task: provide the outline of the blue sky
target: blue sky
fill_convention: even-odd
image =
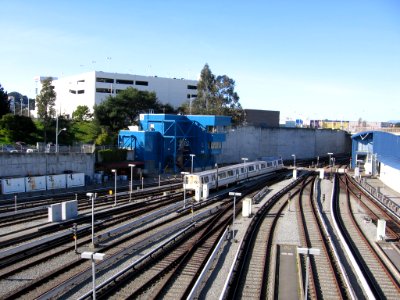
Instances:
[[[295,0],[257,1],[187,1],[169,0],[59,1],[0,0],[1,16],[0,83],[7,92],[17,91],[34,98],[35,76],[65,76],[93,70],[193,79],[197,79],[202,68],[207,62],[215,75],[227,75],[236,81],[236,88],[243,108],[274,110],[281,110],[281,122],[289,118],[331,119],[381,121],[400,119],[400,0],[328,1]]]

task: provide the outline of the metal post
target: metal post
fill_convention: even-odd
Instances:
[[[130,185],[130,192],[129,201],[130,203],[132,199],[133,183],[133,167],[135,167],[135,164],[129,164],[129,166],[131,169]]]
[[[58,115],[56,118],[56,147],[55,152],[58,153]]]
[[[310,261],[309,255],[306,255],[306,278],[304,290],[304,299],[307,300],[308,292],[309,273],[309,259]]]
[[[191,158],[191,173],[193,173],[193,160],[194,156],[197,156],[194,154],[190,154]]]
[[[96,299],[96,295],[95,276],[96,269],[95,264],[95,260],[104,260],[104,258],[105,254],[101,253],[88,252],[84,252],[81,254],[81,258],[86,259],[90,259],[92,263],[92,299]]]
[[[91,212],[92,216],[91,220],[92,222],[92,228],[91,233],[92,245],[93,249],[95,247],[94,238],[94,194],[92,193],[87,193],[86,195],[91,198],[92,204]]]
[[[239,197],[243,194],[235,192],[234,192],[229,192],[229,195],[234,197],[233,200],[233,214],[232,231],[232,237],[234,237],[234,231],[235,215],[236,208],[235,204],[236,200],[236,196],[240,196]]]
[[[142,176],[141,181],[142,191],[144,188],[144,179]]]
[[[74,251],[76,255],[78,253],[77,248],[77,223],[73,223],[73,227],[74,241]]]
[[[117,204],[117,170],[115,169],[110,170],[114,173],[115,177],[115,182],[114,195],[115,193],[114,197],[115,201],[114,202],[114,206],[118,205]]]
[[[17,212],[17,195],[14,196],[15,208],[15,212]]]
[[[161,175],[159,175],[159,188],[161,185]]]

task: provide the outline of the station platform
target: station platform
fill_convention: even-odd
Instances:
[[[392,189],[383,183],[379,178],[375,177],[370,177],[364,176],[366,177],[362,177],[362,183],[366,185],[367,187],[370,186],[374,188],[376,192],[377,195],[381,194],[382,195],[394,202],[398,205],[400,206],[400,193]]]

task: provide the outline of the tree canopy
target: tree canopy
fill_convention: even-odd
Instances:
[[[47,142],[47,131],[50,125],[52,120],[55,116],[56,112],[55,110],[55,106],[56,94],[52,85],[52,78],[48,78],[43,81],[41,90],[39,95],[37,95],[36,100],[37,113],[38,117],[41,121],[44,127],[44,141]]]
[[[5,140],[10,143],[18,141],[22,141],[28,144],[32,144],[36,142],[37,138],[36,133],[37,133],[37,129],[34,123],[30,117],[15,115],[10,113],[2,116],[0,120],[0,124],[1,132]]]
[[[197,98],[192,101],[190,100],[183,105],[183,109],[185,113],[200,114],[225,115],[231,116],[234,123],[238,123],[242,120],[243,112],[238,95],[235,91],[235,81],[226,75],[215,76],[211,71],[207,63],[202,69],[197,88]]]
[[[109,129],[111,133],[116,133],[120,130],[125,128],[129,125],[137,124],[137,120],[140,113],[149,111],[150,110],[158,111],[166,106],[161,105],[158,101],[154,92],[140,91],[129,86],[127,89],[121,91],[114,97],[110,96],[100,104],[95,106],[94,111],[95,120],[98,120],[99,124]]]
[[[7,92],[6,93],[0,83],[0,118],[4,115],[11,112],[10,109]]]
[[[78,105],[76,109],[72,114],[72,119],[75,121],[85,121],[90,120],[93,116],[93,115],[90,111],[89,107],[85,105]]]

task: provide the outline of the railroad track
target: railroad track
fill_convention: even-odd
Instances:
[[[69,257],[69,263],[60,263],[54,266],[54,261],[59,260],[56,253],[50,263],[43,259],[42,263],[48,264],[53,271],[47,272],[32,280],[31,284],[26,284],[4,296],[3,298],[14,299],[18,297],[31,298],[48,298],[67,297],[75,298],[83,292],[79,289],[84,289],[81,283],[89,285],[91,273],[89,262],[79,259],[76,254],[71,253],[71,248],[72,240],[67,248],[69,252],[62,255]],[[125,262],[128,257],[132,260],[135,252],[137,257],[142,255],[146,243],[144,241],[148,238],[148,244],[153,244],[164,239],[167,234],[163,233],[163,229],[171,228],[171,222],[177,223],[180,218],[188,220],[187,211],[181,216],[170,217],[170,221],[165,221],[164,225],[160,220],[158,224],[153,223],[142,226],[130,234],[123,234],[118,241],[107,241],[96,250],[106,252],[108,256],[112,257],[113,262],[98,269],[100,274],[104,273],[105,278],[109,278],[112,275],[105,273],[109,270],[116,268],[121,268],[116,265]],[[89,241],[88,237],[83,244],[78,245],[81,251],[85,248]],[[75,282],[69,282],[69,277],[78,278]],[[178,229],[170,229],[169,236]],[[207,206],[198,205],[203,209],[207,209]],[[237,205],[237,213],[240,209],[240,205]],[[227,205],[232,205],[231,198]],[[34,270],[35,263],[32,263],[32,270]],[[60,290],[55,291],[56,287],[60,287]],[[122,250],[116,252],[112,249]],[[215,203],[209,205],[219,205]],[[85,275],[76,275],[81,273]],[[98,218],[97,212],[95,217]],[[149,237],[152,233],[153,237]]]
[[[302,182],[307,176],[299,178],[291,184],[272,197],[253,217],[250,226],[245,235],[236,263],[235,263],[233,276],[230,281],[228,290],[226,294],[226,299],[245,299],[250,298],[265,299],[274,297],[275,281],[275,269],[276,267],[274,258],[276,251],[273,245],[273,240],[277,223],[282,213],[288,202],[281,199],[289,192],[293,196],[299,192]]]
[[[345,288],[344,280],[338,267],[326,236],[322,227],[321,221],[318,217],[317,207],[314,198],[314,191],[315,175],[311,180],[305,182],[297,198],[298,216],[300,232],[301,232],[300,238],[302,247],[320,249],[320,255],[312,255],[310,259],[310,295],[311,299],[348,299],[350,297]],[[305,272],[304,256],[302,256],[303,275]]]
[[[18,210],[15,211],[14,205],[9,205],[2,207],[0,206],[3,209],[0,213],[0,228],[8,228],[11,226],[15,226],[25,222],[28,217],[32,220],[38,220],[47,216],[47,208],[52,204],[60,203],[64,201],[69,201],[74,199],[78,201],[78,211],[91,210],[91,203],[85,193],[76,194],[73,198],[67,196],[40,200],[30,202],[26,201],[18,205]],[[165,182],[160,186],[146,187],[146,190],[134,190],[132,193],[131,198],[126,196],[130,194],[126,189],[121,187],[117,195],[120,195],[119,203],[126,203],[130,200],[137,200],[144,196],[156,195],[167,191],[170,192],[174,190],[182,188],[182,183],[177,183],[167,184]],[[98,196],[96,199],[96,207],[107,206],[113,205],[114,195],[112,197],[103,191]]]
[[[372,243],[363,232],[360,226],[357,222],[354,216],[355,207],[357,204],[358,199],[352,196],[346,183],[342,176],[336,176],[335,180],[338,186],[340,182],[340,190],[337,194],[336,198],[335,209],[340,228],[347,242],[351,246],[351,251],[355,257],[365,277],[369,287],[374,296],[378,299],[400,299],[400,286],[395,276],[377,252]]]

